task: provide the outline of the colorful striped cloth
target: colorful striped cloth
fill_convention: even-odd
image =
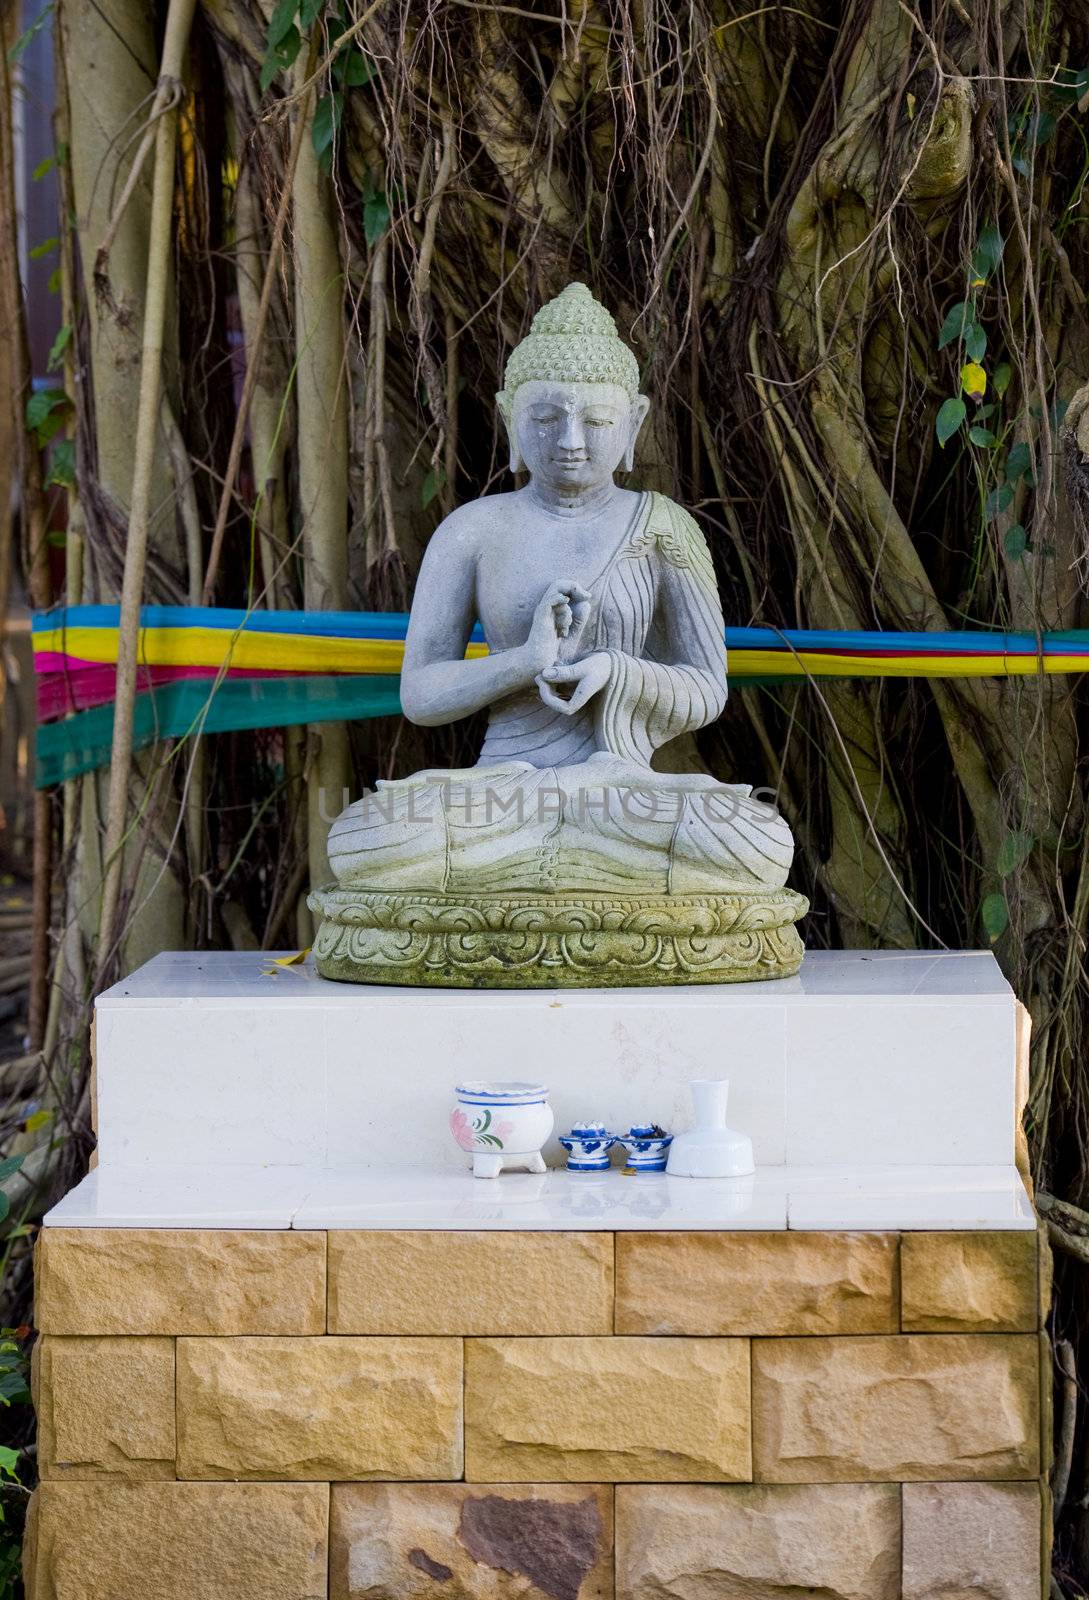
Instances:
[[[163,738],[398,714],[398,686],[408,614],[260,611],[191,607],[144,607],[142,614],[134,743],[137,749]],[[1089,666],[1089,632],[1034,634],[989,632],[925,633],[849,632],[727,628],[724,639],[731,682],[740,684],[803,677],[979,677],[1078,672]],[[109,762],[119,615],[118,606],[77,606],[35,615],[32,630],[38,712],[36,784],[45,787]],[[466,650],[467,656],[485,655],[488,647],[478,626]]]

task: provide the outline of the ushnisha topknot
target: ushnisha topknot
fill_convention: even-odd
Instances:
[[[605,383],[621,386],[633,400],[639,392],[639,369],[634,355],[619,337],[613,317],[584,284],[577,282],[568,285],[557,297],[542,307],[533,318],[530,332],[512,352],[506,364],[504,398],[510,402],[518,388],[530,381]]]

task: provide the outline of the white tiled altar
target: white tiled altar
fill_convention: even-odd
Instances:
[[[991,1165],[1011,1160],[1015,1109],[1015,999],[990,953],[810,952],[796,978],[753,984],[589,991],[463,991],[346,985],[325,981],[309,967],[274,968],[261,954],[163,954],[100,997],[95,1015],[100,1159],[111,1163],[260,1165],[322,1167],[410,1165],[455,1172],[463,1164],[446,1124],[453,1084],[467,1077],[535,1079],[549,1086],[558,1129],[589,1115],[617,1127],[651,1119],[676,1129],[691,1116],[686,1084],[695,1076],[731,1079],[730,1122],[753,1136],[757,1165]],[[563,1153],[555,1143],[545,1155],[558,1163]]]
[[[591,1231],[678,1230],[891,1230],[1033,1229],[1035,1221],[1022,1180],[1012,1165],[889,1169],[869,1167],[767,1167],[742,1180],[692,1180],[661,1174],[626,1176],[618,1166],[600,1176],[553,1170],[542,1176],[512,1173],[494,1181],[474,1180],[469,1172],[402,1168],[323,1171],[298,1168],[164,1168],[99,1166],[48,1215],[48,1224],[62,1227],[479,1230]]]
[[[262,954],[163,954],[101,996],[96,1011],[98,1168],[48,1216],[50,1225],[135,1227],[501,1229],[1020,1229],[1035,1225],[1014,1157],[1019,1106],[1016,1000],[989,952],[813,952],[796,978],[760,984],[597,991],[457,991],[353,986],[326,982],[307,965],[280,967]],[[652,1119],[677,1129],[689,1120],[687,1083],[696,1076],[728,1076],[731,1082],[730,1122],[754,1136],[756,1177],[708,1182],[655,1175],[507,1174],[495,1182],[472,1180],[446,1126],[454,1082],[471,1076],[538,1079],[549,1085],[558,1130],[588,1115],[620,1127]],[[545,1156],[559,1170],[564,1155],[554,1140]]]

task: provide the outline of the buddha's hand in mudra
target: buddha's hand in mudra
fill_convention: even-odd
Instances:
[[[590,613],[591,595],[573,580],[559,580],[548,587],[536,607],[525,647],[535,677],[563,660],[569,660],[575,653]]]
[[[609,653],[598,651],[571,663],[557,663],[536,677],[541,699],[544,703],[566,715],[573,715],[609,682],[612,668],[612,662]]]

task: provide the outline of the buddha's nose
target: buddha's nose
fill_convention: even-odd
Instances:
[[[581,418],[576,415],[568,414],[565,419],[557,443],[558,449],[565,455],[585,454],[586,446],[585,429]]]

